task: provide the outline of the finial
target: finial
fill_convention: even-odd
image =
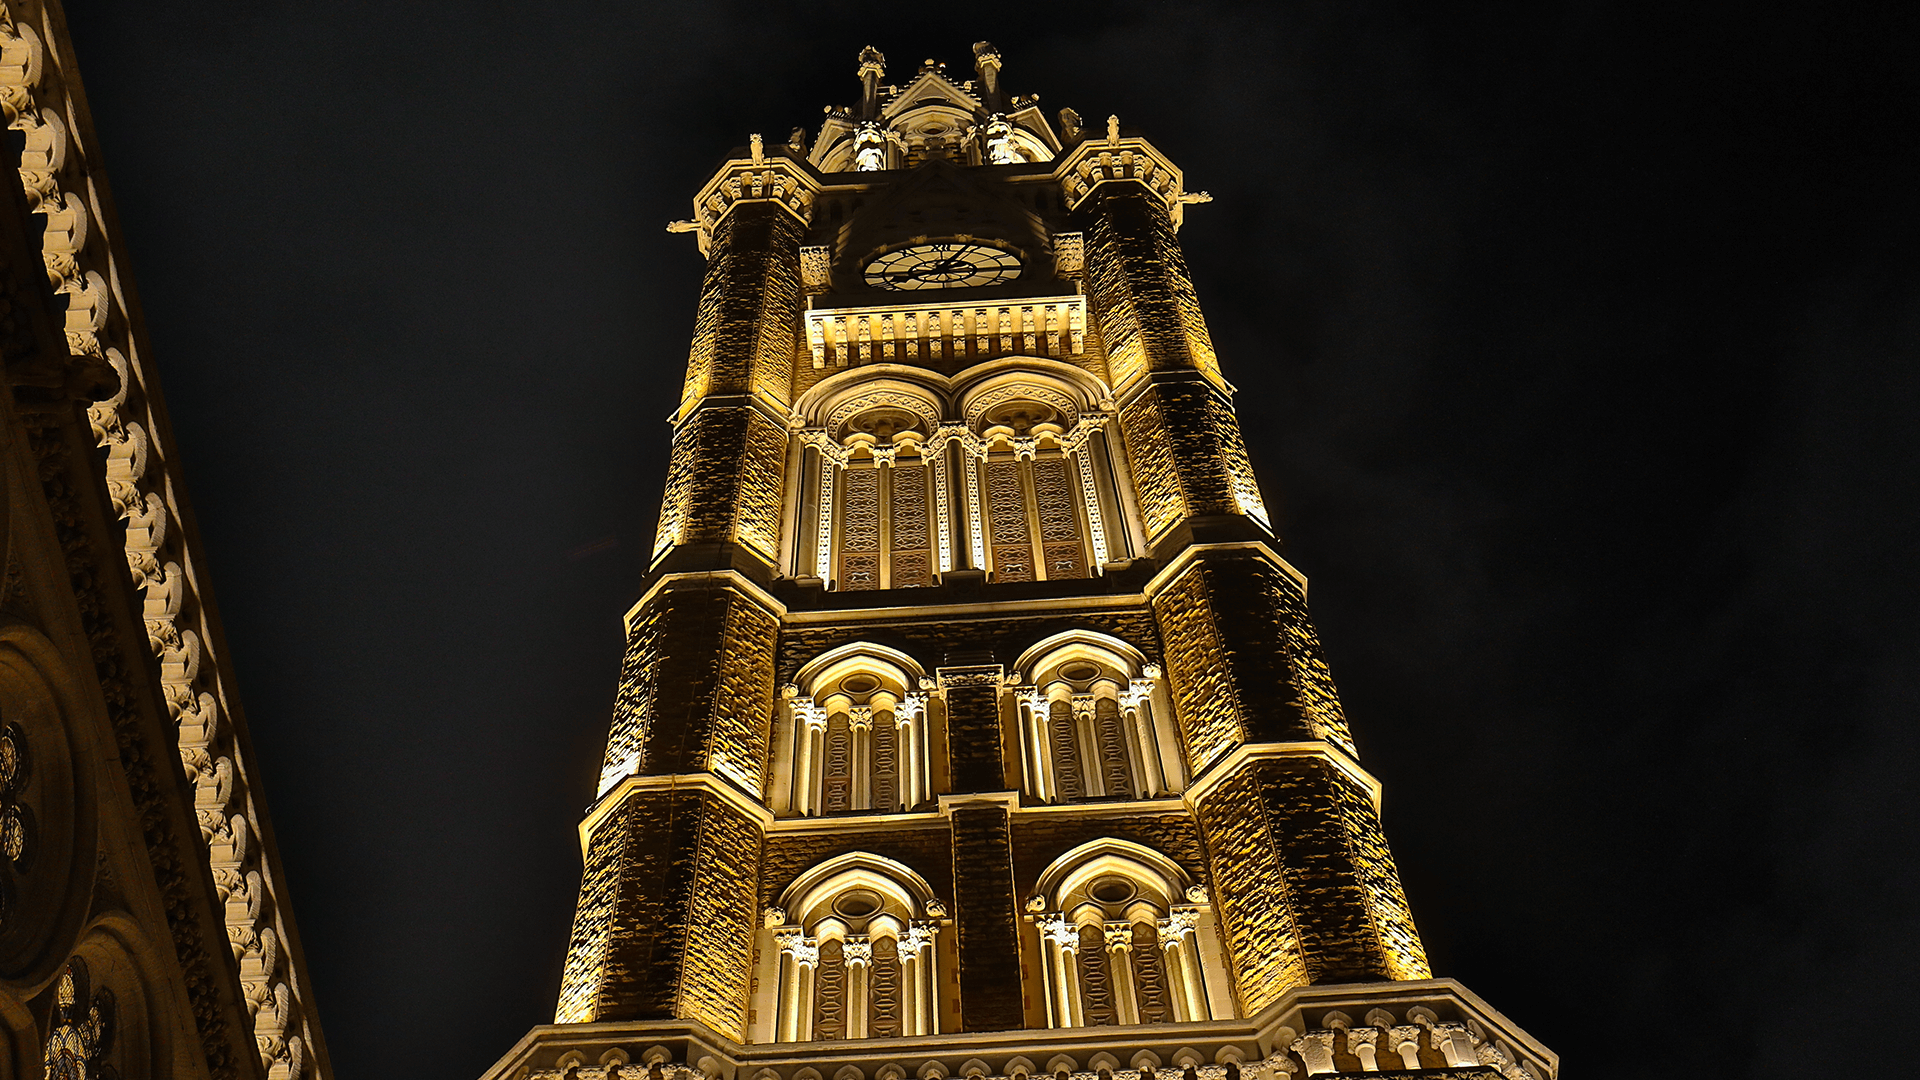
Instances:
[[[1003,111],[1005,106],[1000,90],[998,75],[1002,64],[1000,52],[989,42],[982,41],[974,44],[975,68],[982,81],[984,100],[989,109],[995,112]]]
[[[1110,115],[1107,121],[1107,140],[1111,143],[1117,143],[1120,137],[1119,128],[1119,121],[1117,115]]]
[[[885,73],[885,57],[871,45],[860,52],[858,74],[862,83],[863,91],[860,119],[871,120],[877,115],[879,78]]]
[[[764,142],[761,134],[755,133],[750,135],[750,155],[752,160],[756,162],[765,161]]]

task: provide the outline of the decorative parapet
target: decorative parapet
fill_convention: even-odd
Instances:
[[[68,296],[66,335],[71,353],[106,360],[120,375],[119,392],[87,409],[93,433],[104,453],[101,466],[114,510],[126,524],[125,557],[144,602],[144,619],[169,712],[177,727],[180,764],[193,787],[203,849],[225,909],[226,933],[263,1073],[271,1080],[294,1080],[328,1073],[276,857],[265,848],[262,810],[250,784],[251,751],[243,725],[233,709],[227,660],[216,653],[209,601],[198,583],[206,580],[185,538],[177,465],[167,457],[171,441],[147,391],[157,378],[122,295],[126,279],[117,266],[112,220],[100,220],[104,198],[91,171],[90,125],[61,75],[74,67],[57,15],[24,0],[0,0],[0,109],[10,127],[26,136],[19,177],[30,207],[47,218],[41,253],[54,292]]]
[[[1103,184],[1124,182],[1139,184],[1166,202],[1176,229],[1182,223],[1184,205],[1211,201],[1212,196],[1204,192],[1187,192],[1184,188],[1182,171],[1144,138],[1118,136],[1117,122],[1110,120],[1107,140],[1090,139],[1082,142],[1058,162],[1054,175],[1060,183],[1069,210],[1076,210]]]
[[[760,136],[753,136],[753,154],[749,158],[728,160],[697,194],[693,203],[694,217],[690,231],[697,231],[699,249],[704,256],[709,250],[712,232],[722,219],[738,204],[753,202],[764,202],[778,205],[804,224],[810,224],[813,203],[821,188],[807,166],[785,157],[766,157],[761,149]]]
[[[854,1080],[1047,1080],[1064,1071],[1071,1080],[1298,1080],[1417,1070],[1458,1080],[1557,1080],[1559,1058],[1459,984],[1445,979],[1300,988],[1249,1020],[1020,1030],[814,1043],[738,1044],[684,1021],[569,1025],[536,1029],[485,1074],[483,1080]],[[1078,936],[1068,931],[1061,942],[1077,949]]]
[[[1085,353],[1086,303],[1080,295],[993,301],[964,305],[929,303],[811,309],[803,317],[814,369],[880,361],[919,362],[956,362],[1012,353],[1067,359]]]

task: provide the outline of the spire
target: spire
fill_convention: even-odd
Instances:
[[[871,120],[878,115],[878,90],[879,80],[885,73],[885,57],[875,48],[869,45],[860,52],[858,74],[863,87],[860,119]]]

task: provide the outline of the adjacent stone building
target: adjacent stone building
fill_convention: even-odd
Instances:
[[[754,136],[705,184],[684,223],[707,258],[651,570],[627,619],[627,650],[598,788],[580,829],[585,869],[556,1014],[498,1062],[488,1080],[935,1080],[1176,1080],[1397,1072],[1552,1080],[1557,1057],[1454,981],[1433,977],[1380,824],[1378,784],[1360,762],[1307,611],[1305,578],[1281,556],[1176,234],[1188,207],[1207,200],[1158,149],[1113,118],[1092,128],[1004,91],[998,51],[981,43],[966,81],[931,61],[897,85],[874,49],[859,56],[860,102],[783,141]]]
[[[0,584],[0,1077],[297,1080],[331,1076],[265,810],[249,781],[256,772],[176,457],[63,17],[52,0],[0,0],[0,102],[8,131],[0,157],[19,180],[0,189],[0,545],[5,562]]]

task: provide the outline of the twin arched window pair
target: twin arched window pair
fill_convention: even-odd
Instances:
[[[832,590],[875,590],[933,586],[954,570],[985,572],[994,583],[1087,579],[1130,551],[1120,493],[1126,490],[1107,444],[1108,392],[1092,376],[1065,362],[1023,356],[1014,371],[962,373],[960,386],[929,372],[874,374],[864,369],[828,379],[809,391],[798,411],[808,418],[790,479],[796,494],[789,572],[817,579]]]
[[[1150,799],[1175,794],[1185,789],[1188,776],[1162,673],[1136,649],[1117,638],[1088,631],[1070,631],[1044,639],[1021,654],[1015,670],[1031,673],[1030,683],[1006,687],[1007,738],[1020,746],[1022,790],[1034,801],[1052,803],[1107,799]],[[771,799],[776,813],[793,816],[912,811],[936,796],[933,747],[946,745],[932,681],[915,659],[895,649],[860,641],[833,650],[804,665],[785,692],[785,706],[776,728]]]
[[[756,1035],[762,1041],[790,1042],[938,1034],[953,1027],[953,1004],[943,993],[956,961],[952,920],[925,880],[901,862],[857,851],[828,860],[797,878],[767,912],[761,940]],[[1172,860],[1139,844],[1105,837],[1069,851],[1044,872],[1031,899],[1021,949],[1036,962],[1046,1014],[1034,1022],[1050,1027],[1134,1025],[1233,1017],[1232,999],[1206,893]]]

